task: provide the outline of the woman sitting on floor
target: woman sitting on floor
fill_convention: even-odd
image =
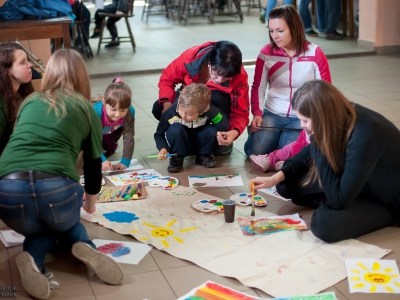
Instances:
[[[286,161],[282,169],[271,177],[258,177],[249,181],[255,183],[254,190],[276,186],[278,193],[284,197],[292,199],[294,204],[316,208],[311,220],[311,230],[315,236],[327,242],[335,242],[360,236],[400,222],[400,161],[398,157],[400,150],[400,131],[396,126],[381,115],[362,106],[349,102],[333,85],[321,80],[315,80],[306,83],[295,92],[293,99],[293,108],[301,122],[301,126],[312,132],[310,138],[311,144],[302,149],[297,155]]]

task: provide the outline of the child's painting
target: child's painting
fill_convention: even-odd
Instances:
[[[131,159],[130,165],[125,169],[123,170],[122,171],[126,171],[139,169],[143,169],[143,166],[139,163],[137,159]],[[108,171],[103,171],[103,173],[118,172],[119,172],[122,170],[118,170],[114,171],[115,170],[110,170]],[[121,162],[119,161],[111,161],[109,162],[113,165],[115,165]]]
[[[153,179],[157,178],[161,176],[162,175],[152,169],[145,169],[147,170],[143,170],[135,172],[129,172],[107,176],[106,176],[113,184],[117,186],[128,185],[140,182],[147,182]]]
[[[152,246],[136,242],[118,241],[95,239],[93,241],[98,251],[109,256],[113,259],[119,263],[138,264],[141,260],[152,248]]]
[[[205,187],[210,187],[231,186],[242,186],[244,185],[242,180],[241,175],[237,174],[227,175],[228,174],[220,175],[216,175],[213,174],[209,175],[193,175],[188,177],[189,179],[189,186],[194,188]]]
[[[307,229],[306,223],[300,218],[298,214],[293,215],[271,217],[251,218],[245,218],[239,217],[238,222],[242,231],[243,235],[247,236],[258,235],[268,235],[274,233],[285,231],[293,230],[297,229],[298,230]]]
[[[291,199],[287,199],[279,195],[276,189],[276,186],[274,186],[270,188],[260,189],[257,191],[262,192],[263,192],[267,194],[282,200],[287,201],[291,201]]]
[[[195,288],[185,295],[177,299],[180,300],[214,300],[218,299],[233,300],[264,300],[268,298],[262,298],[261,298],[233,290],[233,289],[227,287],[211,281],[207,281],[207,282],[200,286]],[[329,292],[316,295],[302,296],[298,296],[279,298],[269,298],[271,300],[337,300],[334,292]]]
[[[395,260],[383,260],[365,259],[359,258],[361,259],[346,259],[345,261],[348,278],[349,288],[351,293],[387,293],[400,294],[400,282],[399,271]]]

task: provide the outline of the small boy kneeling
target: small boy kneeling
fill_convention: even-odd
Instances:
[[[170,158],[170,160],[167,170],[173,173],[180,172],[183,167],[184,157],[191,155],[196,155],[196,163],[205,167],[210,168],[216,167],[216,162],[212,154],[218,145],[217,136],[218,131],[226,131],[228,128],[228,119],[222,112],[222,111],[211,103],[211,93],[205,84],[198,84],[194,83],[184,88],[180,93],[179,98],[167,111],[163,113],[154,136],[159,154],[159,160],[166,160],[168,152],[175,155]]]

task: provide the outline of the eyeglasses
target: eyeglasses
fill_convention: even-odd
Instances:
[[[231,77],[227,77],[223,75],[217,74],[213,69],[210,64],[208,64],[209,72],[209,73],[211,76],[211,80],[214,81],[218,81],[216,82],[221,83],[229,80],[233,78]]]

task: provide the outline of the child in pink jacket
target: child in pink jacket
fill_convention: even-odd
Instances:
[[[282,167],[285,160],[297,154],[299,151],[310,143],[310,137],[306,130],[307,129],[303,129],[300,134],[297,140],[285,146],[281,149],[276,150],[268,154],[262,155],[250,155],[250,160],[255,168],[261,172],[265,172],[270,169],[274,169],[278,172]]]

